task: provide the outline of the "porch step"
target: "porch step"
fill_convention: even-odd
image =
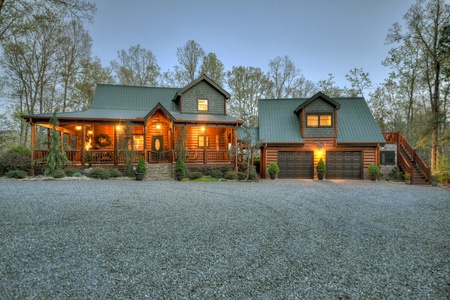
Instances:
[[[168,180],[172,180],[175,178],[174,171],[174,164],[172,163],[161,163],[151,164],[147,163],[147,172],[145,176],[146,179],[153,179]]]

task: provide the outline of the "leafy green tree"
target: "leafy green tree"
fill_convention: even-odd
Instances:
[[[215,53],[209,52],[203,59],[203,61],[200,70],[201,68],[201,73],[204,74],[210,78],[220,86],[223,86],[225,79],[226,74],[224,70],[224,66],[222,62],[218,59]]]
[[[204,51],[198,43],[193,40],[189,40],[184,46],[177,48],[176,54],[179,64],[180,65],[175,67],[175,78],[177,82],[183,86],[187,85],[194,80],[199,75],[198,71],[202,63],[202,60],[205,55]]]
[[[365,73],[362,68],[353,68],[353,69],[349,71],[349,73],[345,75],[346,79],[351,83],[351,88],[349,92],[351,95],[358,97],[356,96],[364,97],[364,90],[371,88],[372,84],[369,75],[369,73]]]
[[[143,48],[139,45],[129,47],[128,51],[122,50],[117,52],[118,56],[118,60],[113,60],[111,63],[111,69],[115,72],[117,80],[120,84],[136,86],[157,86],[159,75],[160,77],[160,67],[158,66],[156,58],[150,50]]]
[[[260,68],[239,66],[237,67],[233,66],[232,71],[227,72],[227,83],[232,93],[231,100],[229,104],[229,113],[239,119],[244,121],[248,126],[257,126],[258,122],[258,99],[265,98],[272,88],[272,83]]]
[[[423,59],[421,69],[422,79],[426,87],[424,90],[428,95],[430,128],[429,134],[431,134],[431,146],[430,161],[431,169],[434,170],[438,164],[440,135],[445,118],[441,95],[443,70],[446,69],[445,65],[449,60],[450,52],[445,48],[447,37],[449,30],[446,29],[450,16],[450,6],[443,0],[418,0],[410,8],[404,17],[406,28],[405,32],[399,23],[396,23],[391,26],[387,39],[391,43],[402,43],[405,45],[411,41],[418,48],[420,55]]]
[[[80,61],[80,70],[76,78],[74,90],[74,97],[75,107],[79,110],[84,110],[90,108],[94,97],[94,93],[96,85],[100,83],[109,84],[114,84],[114,79],[109,68],[103,67],[99,58],[95,57],[92,59],[90,58]]]
[[[337,86],[336,87],[336,83],[334,79],[334,75],[330,73],[328,78],[325,80],[320,80],[317,84],[317,86],[318,90],[331,97],[343,97],[347,96],[347,92],[346,88],[341,88]]]
[[[46,163],[44,167],[44,174],[47,175],[63,171],[63,167],[71,163],[67,158],[66,154],[62,146],[61,141],[60,133],[57,129],[59,122],[57,118],[57,114],[55,110],[50,121],[51,127],[52,125],[51,132],[51,137],[49,145],[49,149],[47,154],[45,158]]]

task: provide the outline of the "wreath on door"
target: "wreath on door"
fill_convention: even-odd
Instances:
[[[112,142],[111,139],[108,134],[106,134],[102,133],[102,134],[97,135],[95,139],[96,139],[96,143],[101,147],[106,147],[110,146]]]

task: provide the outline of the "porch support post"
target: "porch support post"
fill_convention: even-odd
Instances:
[[[59,133],[60,133],[60,137],[61,145],[60,144],[61,149],[65,150],[64,149],[64,134],[63,130],[60,130]]]
[[[234,160],[234,168],[236,172],[238,170],[237,163],[237,149],[236,149],[237,145],[237,125],[234,129],[233,127],[233,145],[236,150],[235,151]]]
[[[148,161],[147,148],[147,142],[146,144],[147,138],[147,127],[145,122],[144,120],[143,129],[143,145],[144,157],[145,161]]]
[[[82,126],[81,149],[81,164],[84,168],[86,162],[85,153],[85,145],[86,127],[84,123]]]
[[[36,125],[37,124],[29,122],[31,123],[31,147],[32,153],[31,157],[32,161],[35,161],[36,157],[35,155],[36,137]]]
[[[117,166],[118,164],[118,146],[117,129],[117,125],[113,125],[114,127],[114,156],[113,161],[114,159],[114,165]]]
[[[203,158],[203,163],[206,164],[207,164],[207,148],[209,140],[208,142],[207,137],[207,128],[205,123],[204,137],[204,141]]]

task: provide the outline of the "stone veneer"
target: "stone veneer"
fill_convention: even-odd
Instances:
[[[395,151],[395,164],[391,165],[380,165],[380,170],[383,175],[387,175],[388,174],[392,171],[393,167],[397,166],[397,145],[395,144],[385,144],[385,146],[379,150],[382,151]]]
[[[147,172],[145,176],[145,179],[154,180],[166,180],[168,179],[173,180],[175,177],[174,172],[175,166],[176,165],[172,163],[168,163],[150,164],[146,163],[147,168]]]

